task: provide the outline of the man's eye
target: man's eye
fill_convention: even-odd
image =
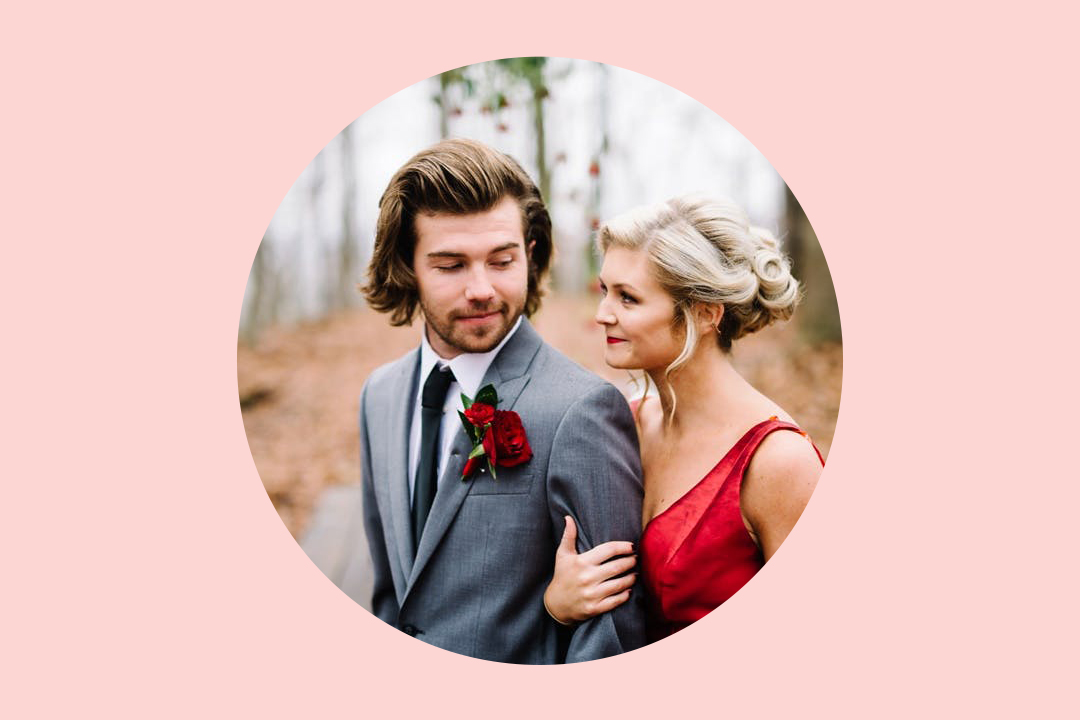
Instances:
[[[447,272],[454,271],[461,268],[463,264],[457,263],[450,265],[436,266],[436,269],[443,272]]]
[[[506,268],[510,266],[513,262],[512,257],[507,259],[493,261],[491,264],[498,268]]]

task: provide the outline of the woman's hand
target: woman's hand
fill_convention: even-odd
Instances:
[[[620,541],[607,542],[581,554],[576,551],[577,532],[574,520],[566,515],[566,525],[556,556],[554,575],[544,594],[544,603],[550,615],[562,625],[584,620],[614,609],[629,599],[631,587],[636,579],[636,572],[616,578],[636,565],[632,543]]]

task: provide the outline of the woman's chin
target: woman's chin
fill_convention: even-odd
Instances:
[[[614,353],[609,350],[605,353],[605,363],[610,367],[614,369],[636,370],[640,369],[640,365],[629,360],[629,358],[621,357],[619,353]]]

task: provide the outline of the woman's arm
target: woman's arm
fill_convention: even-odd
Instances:
[[[765,561],[769,560],[787,537],[804,510],[815,488],[822,469],[822,463],[808,438],[793,431],[779,430],[772,433],[762,442],[746,470],[741,488],[741,506],[743,518],[749,532],[762,551]]]
[[[560,544],[557,548],[554,575],[544,595],[544,603],[550,615],[558,622],[569,625],[612,610],[629,599],[630,589],[636,578],[636,573],[624,574],[636,565],[632,543],[619,541],[607,542],[580,554],[576,550],[577,531],[574,520],[568,515]]]

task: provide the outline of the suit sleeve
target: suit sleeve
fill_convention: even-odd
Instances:
[[[638,543],[640,534],[643,490],[639,448],[632,415],[625,400],[616,388],[606,383],[591,391],[574,403],[564,416],[555,434],[548,470],[548,498],[553,537],[562,536],[565,515],[570,514],[577,524],[579,553],[613,539]],[[636,585],[629,601],[610,612],[581,623],[572,630],[565,662],[580,662],[618,654],[641,647],[645,642],[644,611],[640,591]]]
[[[364,526],[373,566],[373,586],[372,611],[374,615],[385,622],[396,626],[399,610],[384,539],[383,526],[375,495],[370,450],[370,443],[367,431],[367,416],[366,403],[367,385],[361,394],[359,420],[360,430],[361,460],[362,507]]]

